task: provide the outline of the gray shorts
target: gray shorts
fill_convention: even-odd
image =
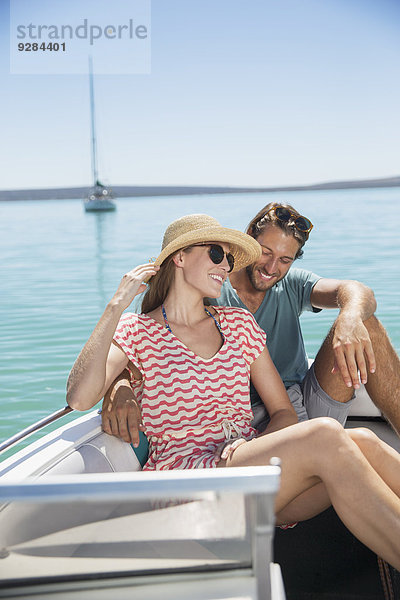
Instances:
[[[339,402],[331,398],[320,386],[316,378],[314,370],[314,365],[312,364],[307,373],[301,385],[297,384],[290,387],[287,392],[299,418],[299,422],[314,418],[327,416],[335,419],[343,425],[345,424],[349,410],[354,398],[345,403]]]
[[[314,371],[314,365],[311,365],[302,383],[293,385],[287,389],[287,393],[298,416],[300,422],[314,418],[327,416],[335,419],[343,425],[345,424],[354,396],[351,400],[345,403],[338,402],[330,397],[320,386],[316,378]],[[256,404],[252,405],[254,417],[251,425],[262,432],[270,421],[264,405],[261,400]]]

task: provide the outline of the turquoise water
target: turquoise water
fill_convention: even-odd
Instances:
[[[315,223],[303,259],[296,264],[326,277],[359,279],[374,289],[378,302],[378,315],[389,332],[396,350],[400,353],[400,188],[380,189],[260,194],[209,195],[177,197],[120,199],[116,213],[86,214],[79,200],[0,203],[0,411],[0,441],[65,404],[65,383],[71,366],[124,273],[139,264],[158,254],[164,229],[175,218],[193,212],[205,212],[214,216],[227,226],[242,229],[261,207],[272,200],[287,200]],[[317,315],[307,314],[302,317],[307,350],[310,356],[314,356],[337,311],[324,311]]]

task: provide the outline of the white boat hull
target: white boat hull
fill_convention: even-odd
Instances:
[[[11,597],[17,587],[21,599],[37,592],[37,584],[41,583],[43,596],[55,599],[67,592],[69,598],[122,598],[224,600],[285,599],[279,566],[270,564],[274,526],[273,505],[279,482],[279,467],[254,467],[239,469],[206,469],[142,473],[139,461],[130,445],[101,431],[101,415],[94,411],[61,427],[7,459],[0,466],[0,589],[0,597]],[[252,469],[270,470],[259,474],[259,490]],[[262,502],[262,512],[258,508],[254,502]],[[79,579],[79,585],[74,587],[71,581]]]
[[[103,198],[90,197],[84,200],[84,207],[86,212],[112,211],[116,210],[116,205],[111,199]]]

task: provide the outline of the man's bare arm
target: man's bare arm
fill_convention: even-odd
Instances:
[[[373,291],[368,287],[358,281],[346,280],[321,279],[315,285],[311,294],[311,304],[316,308],[338,308],[340,311],[334,325],[334,332],[332,342],[335,361],[332,367],[332,372],[340,372],[347,387],[359,388],[359,370],[362,383],[366,383],[368,378],[368,371],[374,374],[376,367],[375,356],[369,334],[364,324],[366,320],[374,314],[377,305]]]

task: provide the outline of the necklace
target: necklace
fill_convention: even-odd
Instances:
[[[213,319],[220,334],[224,343],[225,340],[224,335],[220,324],[206,307],[204,307],[205,313]],[[173,333],[168,322],[167,316],[164,305],[162,303],[161,308],[162,308],[162,312],[165,324],[165,328],[172,334]]]

